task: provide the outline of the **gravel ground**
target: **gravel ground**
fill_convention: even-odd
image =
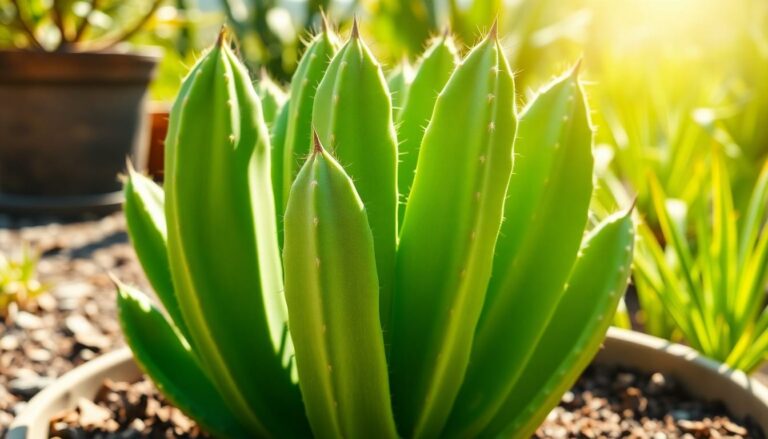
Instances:
[[[107,273],[112,273],[120,279],[146,289],[147,283],[128,240],[122,214],[117,213],[100,218],[86,218],[73,222],[64,222],[51,219],[16,219],[0,216],[0,252],[11,254],[19,252],[24,242],[42,255],[38,266],[39,280],[49,287],[48,293],[41,296],[27,309],[11,308],[6,319],[0,318],[0,437],[4,437],[5,431],[15,415],[23,409],[26,402],[43,387],[68,370],[98,355],[109,351],[124,344],[115,315],[115,290]]]

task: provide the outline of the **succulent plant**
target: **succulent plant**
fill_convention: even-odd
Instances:
[[[120,321],[138,363],[174,403],[211,432],[226,437],[362,437],[529,436],[596,353],[626,285],[632,255],[634,227],[629,210],[616,213],[585,234],[592,183],[592,130],[576,67],[542,90],[518,116],[513,77],[494,29],[457,64],[445,37],[436,41],[416,71],[433,90],[411,90],[404,106],[414,105],[412,127],[426,125],[422,138],[409,147],[418,159],[402,222],[398,227],[398,138],[388,86],[379,64],[356,31],[340,49],[328,27],[312,41],[295,75],[289,102],[278,115],[269,134],[260,101],[245,70],[223,37],[191,70],[172,109],[167,144],[165,191],[131,169],[126,184],[126,213],[131,239],[165,312],[133,288],[118,283]],[[433,55],[442,72],[433,72]],[[271,164],[276,155],[283,166]]]
[[[9,306],[12,302],[24,306],[27,301],[43,293],[47,289],[37,278],[36,272],[38,257],[32,252],[28,246],[24,245],[19,256],[15,257],[8,256],[0,253],[0,317],[5,316]]]

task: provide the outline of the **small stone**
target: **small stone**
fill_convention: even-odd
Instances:
[[[8,388],[11,393],[26,399],[30,399],[53,381],[51,378],[38,376],[25,376],[27,377],[22,377],[11,380],[8,384]]]
[[[79,314],[73,314],[65,319],[65,327],[74,337],[77,342],[83,346],[91,349],[99,351],[107,349],[111,344],[111,340],[92,325],[91,322]]]
[[[81,425],[87,429],[90,428],[97,428],[104,424],[107,420],[111,418],[112,414],[109,410],[85,398],[81,398],[78,402],[78,411],[80,415],[79,421]]]
[[[17,336],[13,334],[7,334],[0,338],[0,350],[9,351],[16,350],[19,346],[19,341]]]
[[[748,432],[745,428],[739,426],[728,420],[723,420],[722,424],[722,428],[729,433],[740,436],[746,436]]]
[[[646,388],[646,393],[649,395],[657,395],[661,394],[667,384],[666,379],[663,374],[657,372],[651,375],[649,382]]]
[[[76,335],[79,333],[83,333],[94,332],[95,329],[91,323],[86,318],[79,314],[73,314],[65,319],[65,327],[68,331],[70,335]]]
[[[59,283],[52,288],[52,294],[59,299],[79,299],[93,294],[94,288],[92,284],[82,281],[71,281],[73,282]]]
[[[36,298],[36,302],[39,307],[44,311],[49,313],[55,311],[57,306],[57,302],[55,298],[50,294],[42,294]]]
[[[25,351],[27,357],[32,361],[40,363],[46,363],[50,361],[52,357],[52,354],[48,350],[39,348],[32,348]]]
[[[21,329],[28,330],[38,329],[38,328],[42,327],[43,322],[41,318],[33,314],[23,311],[19,311],[14,320],[16,326]]]

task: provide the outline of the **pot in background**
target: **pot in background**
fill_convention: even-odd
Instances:
[[[168,129],[169,116],[171,103],[155,101],[150,103],[149,108],[150,127],[149,132],[149,144],[146,165],[147,163],[146,171],[156,182],[162,182],[164,173],[164,150],[165,140]]]
[[[691,348],[632,331],[615,328],[610,328],[602,349],[592,363],[623,366],[646,373],[660,372],[672,376],[693,395],[706,400],[720,400],[734,416],[750,417],[768,434],[768,389],[743,373],[703,357]],[[87,363],[64,375],[32,399],[20,416],[15,419],[6,439],[47,439],[50,419],[59,412],[76,407],[79,398],[93,398],[106,378],[116,381],[138,381],[142,374],[127,347]]]
[[[121,184],[117,176],[125,170],[126,158],[130,157],[134,163],[145,163],[147,119],[145,115],[148,86],[154,76],[161,53],[160,49],[144,49],[133,53],[106,52],[58,53],[19,51],[0,51],[0,210],[7,212],[73,213],[82,210],[107,209],[121,203]]]

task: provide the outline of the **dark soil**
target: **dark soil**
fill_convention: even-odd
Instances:
[[[765,435],[752,421],[732,418],[721,403],[700,401],[691,397],[684,388],[671,377],[659,373],[645,374],[614,367],[590,366],[570,391],[563,396],[559,406],[554,409],[536,433],[536,438],[651,438],[655,439],[676,438],[692,439],[705,438],[747,438],[764,439]]]
[[[93,402],[86,399],[81,400],[76,409],[62,413],[51,420],[50,437],[65,439],[94,438],[202,438],[209,438],[207,434],[202,433],[196,424],[168,403],[148,379],[132,384],[107,381]]]

